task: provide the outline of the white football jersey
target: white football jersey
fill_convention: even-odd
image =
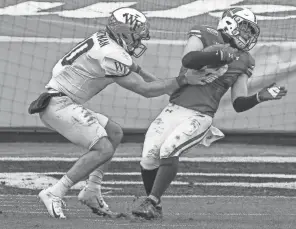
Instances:
[[[95,95],[101,91],[110,84],[114,82],[112,77],[120,77],[128,75],[130,72],[130,68],[133,62],[131,56],[120,46],[107,35],[105,31],[100,31],[79,43],[68,53],[61,59],[55,65],[52,72],[52,78],[46,86],[47,89],[51,88],[57,91],[64,93],[76,102],[81,104],[91,99]]]

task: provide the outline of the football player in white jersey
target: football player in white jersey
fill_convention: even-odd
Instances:
[[[109,85],[115,83],[123,87],[146,97],[153,97],[165,94],[170,94],[181,86],[187,83],[185,77],[180,77],[160,80],[142,69],[134,62],[131,56],[138,57],[145,53],[146,47],[140,41],[149,39],[149,24],[143,13],[131,8],[121,8],[112,12],[105,30],[97,32],[77,45],[61,59],[57,63],[53,68],[52,77],[46,87],[47,91],[40,95],[38,99],[32,102],[29,108],[29,114],[39,113],[42,122],[49,128],[56,131],[75,144],[88,149],[87,153],[80,157],[70,170],[54,185],[40,192],[39,196],[51,216],[57,218],[66,218],[62,209],[63,203],[62,199],[70,188],[75,184],[88,176],[87,184],[79,194],[78,199],[92,209],[93,212],[99,215],[112,215],[101,194],[101,183],[106,164],[109,162],[122,138],[123,134],[120,126],[103,115],[89,110],[82,105]]]

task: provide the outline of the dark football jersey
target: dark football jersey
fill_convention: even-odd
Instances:
[[[213,117],[217,111],[220,101],[222,97],[235,82],[240,75],[244,73],[250,77],[255,66],[255,62],[251,55],[247,52],[243,51],[239,51],[239,58],[228,65],[227,71],[222,75],[216,79],[212,82],[204,85],[187,85],[180,88],[173,93],[170,98],[170,102],[190,109],[196,110],[202,113],[209,115]],[[208,26],[196,26],[191,29],[189,33],[189,37],[194,36],[198,37],[203,42],[204,48],[216,44],[224,44],[224,42],[220,32],[213,28]],[[189,70],[182,66],[179,74],[184,74]]]

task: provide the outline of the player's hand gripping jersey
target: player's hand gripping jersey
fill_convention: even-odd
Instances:
[[[194,74],[198,77],[203,77],[204,79],[200,85],[189,85],[182,87],[172,94],[170,98],[170,102],[191,109],[195,110],[213,117],[217,110],[222,97],[237,79],[238,76],[242,74],[247,74],[250,78],[255,65],[255,61],[249,53],[245,51],[239,51],[238,58],[229,64],[217,67],[212,67],[206,66],[199,70],[193,70],[182,67],[179,74]],[[225,44],[219,31],[211,27],[205,26],[194,26],[189,33],[189,37],[194,36],[198,37],[202,42],[205,48],[212,45]]]
[[[62,92],[68,96],[77,103],[84,103],[105,88],[109,84],[113,83],[112,77],[119,77],[124,76],[130,73],[130,68],[133,62],[131,57],[126,51],[107,35],[105,31],[94,33],[92,36],[76,45],[73,49],[57,62],[53,69],[52,78],[46,86],[46,88],[51,88],[57,91]]]

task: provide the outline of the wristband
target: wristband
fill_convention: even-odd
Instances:
[[[262,102],[259,97],[259,92],[257,92],[256,94],[256,98],[258,102],[258,103]]]
[[[248,110],[252,108],[258,104],[259,104],[257,93],[253,95],[248,97],[243,97],[245,96],[238,97],[234,100],[233,105],[234,108],[236,112],[242,112]]]

